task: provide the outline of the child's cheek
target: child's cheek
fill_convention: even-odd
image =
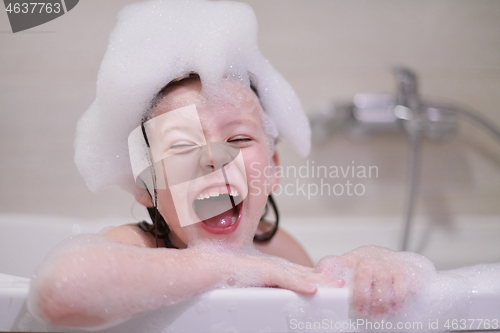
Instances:
[[[271,187],[272,185],[271,180],[274,173],[274,168],[270,165],[268,161],[267,156],[264,152],[259,153],[255,151],[253,154],[247,153],[243,155],[245,162],[245,166],[247,175],[247,179],[249,188],[249,194],[253,196],[263,196],[267,197],[271,192]]]

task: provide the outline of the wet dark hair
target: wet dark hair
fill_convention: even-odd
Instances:
[[[169,236],[170,229],[164,218],[159,211],[157,207],[157,192],[155,185],[153,194],[148,192],[154,204],[154,207],[146,207],[152,222],[142,221],[136,225],[145,232],[151,233],[156,238],[156,247],[160,247],[158,241],[162,240],[166,248],[177,248],[172,242]],[[200,80],[199,74],[192,72],[186,75],[171,81],[156,94],[151,103],[150,107],[144,116],[141,122],[141,127],[143,136],[148,149],[150,148],[149,141],[145,130],[144,123],[149,120],[152,111],[164,95],[167,89],[179,84],[184,81],[189,79],[194,80]],[[254,235],[254,242],[262,243],[269,242],[277,232],[279,224],[279,212],[273,196],[269,194],[264,213],[261,217],[261,221],[270,222],[265,219],[269,213],[269,205],[273,211],[275,221],[272,227],[260,234]],[[253,77],[250,73],[250,87],[259,99],[259,95],[256,87],[254,83]],[[156,184],[156,179],[153,179],[153,184]]]

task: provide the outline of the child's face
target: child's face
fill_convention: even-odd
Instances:
[[[174,235],[172,240],[182,246],[181,242],[189,246],[209,242],[218,244],[228,248],[239,248],[252,244],[252,240],[272,187],[278,181],[273,172],[278,157],[271,154],[261,118],[261,105],[255,93],[248,87],[242,86],[237,80],[225,79],[216,93],[206,94],[202,90],[199,80],[189,79],[168,89],[153,111],[151,120],[147,122],[147,133],[154,161],[157,161],[156,174],[163,172],[162,176],[166,181],[166,186],[158,190],[158,209],[167,222]]]

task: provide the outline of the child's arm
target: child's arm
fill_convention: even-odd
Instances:
[[[29,307],[32,313],[53,324],[76,327],[93,327],[111,324],[128,318],[133,315],[160,307],[187,298],[214,288],[230,284],[241,287],[254,286],[276,286],[305,294],[312,294],[316,292],[316,284],[339,286],[344,282],[323,275],[314,273],[313,269],[292,263],[280,258],[263,255],[235,255],[198,249],[165,249],[148,248],[150,240],[130,226],[107,232],[108,236],[121,242],[114,241],[101,235],[81,237],[66,242],[52,252],[33,280],[29,298]]]

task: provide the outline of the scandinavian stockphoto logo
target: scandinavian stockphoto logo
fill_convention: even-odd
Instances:
[[[250,182],[250,187],[254,193],[259,193],[261,186],[259,178],[262,172],[266,176],[265,180],[272,176],[279,178],[281,182],[273,187],[273,194],[277,196],[283,195],[288,196],[301,196],[311,200],[312,197],[321,196],[363,196],[366,192],[366,187],[363,181],[378,178],[379,173],[378,166],[374,165],[359,165],[352,161],[351,165],[317,165],[314,160],[306,160],[305,164],[298,166],[294,165],[280,166],[274,167],[268,166],[260,167],[257,161],[250,164],[250,170],[252,170],[258,177]],[[264,186],[270,185],[270,183],[265,183]]]
[[[5,9],[7,13],[13,33],[29,29],[40,25],[55,19],[63,15],[71,10],[78,4],[79,0],[37,0],[37,2],[32,2],[24,0],[4,0]]]

